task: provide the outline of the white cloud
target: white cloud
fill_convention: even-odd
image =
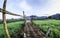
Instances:
[[[37,15],[41,16],[44,15],[48,16],[58,13],[60,13],[60,0],[50,0],[50,5],[49,6],[47,5],[48,6],[37,10],[34,14]],[[38,11],[38,15],[37,13]]]
[[[51,0],[51,6],[48,11],[49,14],[53,14],[60,13],[60,0]]]
[[[23,10],[25,11],[29,11],[33,8],[29,6],[26,2],[27,1],[21,1],[23,2],[19,3],[19,7]]]

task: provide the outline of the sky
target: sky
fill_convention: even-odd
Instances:
[[[17,14],[23,15],[23,10],[25,12],[26,16],[34,15],[41,16],[48,16],[58,13],[60,13],[60,0],[7,0],[6,10],[11,12]],[[6,14],[6,18],[8,19],[15,18],[22,18],[20,17]],[[0,0],[0,8],[3,8],[3,4],[4,0]],[[2,19],[2,13],[0,11],[0,19]]]

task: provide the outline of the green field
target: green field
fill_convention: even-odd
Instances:
[[[49,37],[52,38],[60,38],[60,20],[33,20],[34,23],[38,25],[36,26],[41,29],[42,29],[43,32],[46,33],[48,27],[50,27],[50,31],[51,30],[49,34]],[[7,24],[8,26],[8,28],[11,36],[16,30],[17,32],[17,30],[21,25],[23,22],[24,21],[18,21],[16,22],[12,22]],[[6,37],[4,31],[3,26],[4,25],[0,24],[0,38],[3,38],[1,37],[5,38]]]
[[[43,32],[47,33],[46,32],[48,27],[50,27],[50,31],[51,30],[49,34],[49,37],[52,38],[60,38],[60,20],[35,20],[34,23],[39,25],[36,26],[40,28],[41,28]]]
[[[7,24],[11,37],[13,33],[17,31],[17,30],[21,25],[23,22],[24,21],[20,21],[16,22],[12,22]],[[3,27],[3,24],[0,24],[0,38],[6,38]]]

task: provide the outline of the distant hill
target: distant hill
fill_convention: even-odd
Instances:
[[[35,16],[37,15],[26,16],[27,19],[32,19],[30,18],[35,19],[49,19],[47,18],[52,19],[58,19],[59,21],[60,17],[60,14],[56,14],[52,15],[47,17],[48,16]]]
[[[29,16],[26,16],[27,19],[32,19],[30,18],[35,19],[46,19],[48,17],[46,16],[40,16],[33,15]]]
[[[60,14],[55,14],[50,16],[47,18],[54,19],[60,19]]]

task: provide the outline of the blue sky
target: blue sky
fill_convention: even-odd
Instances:
[[[7,0],[7,6],[6,10],[11,12],[14,13],[22,15],[22,11],[25,11],[25,14],[28,16],[32,15],[43,16],[48,16],[58,13],[60,13],[60,0]],[[21,18],[17,16],[7,15],[6,14],[7,19],[10,18],[8,19],[15,18]],[[5,0],[0,0],[0,7],[1,9],[3,5],[3,1]],[[0,13],[0,19],[2,19],[2,13]]]

